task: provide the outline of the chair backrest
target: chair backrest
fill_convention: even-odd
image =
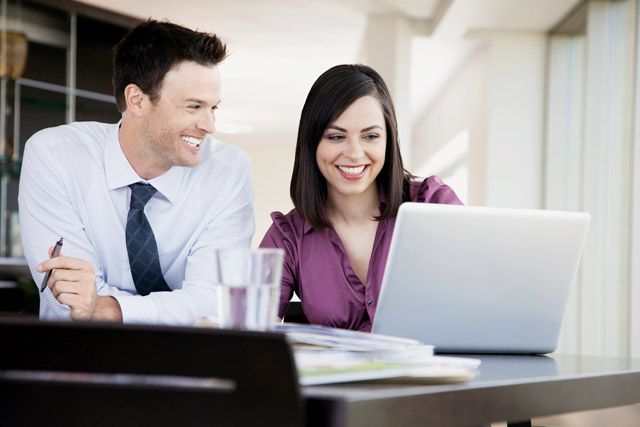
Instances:
[[[310,323],[306,317],[302,309],[301,302],[297,301],[290,301],[287,310],[284,317],[284,322],[291,323],[306,324]]]
[[[291,348],[282,334],[193,328],[145,326],[127,326],[112,324],[40,322],[36,320],[0,319],[0,425],[29,425],[104,426],[125,425],[148,426],[253,425],[284,426],[302,424],[302,404]]]

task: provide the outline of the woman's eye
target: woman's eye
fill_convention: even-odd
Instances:
[[[189,105],[187,108],[191,110],[196,111],[200,109],[200,105]]]
[[[344,139],[344,136],[342,135],[337,134],[335,135],[328,135],[326,138],[332,141],[340,141]]]
[[[370,141],[378,139],[381,136],[378,134],[368,134],[364,136],[365,139]]]

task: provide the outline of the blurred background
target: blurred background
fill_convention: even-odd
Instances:
[[[195,29],[214,32],[226,41],[232,54],[223,64],[223,98],[217,124],[217,138],[245,149],[253,162],[257,245],[270,224],[269,212],[276,210],[287,212],[292,206],[288,193],[299,115],[310,85],[326,69],[340,63],[365,63],[377,69],[389,84],[398,112],[403,156],[408,169],[421,176],[437,174],[450,184],[466,203],[474,205],[579,210],[592,214],[592,226],[561,334],[561,353],[640,356],[640,171],[640,142],[639,1],[521,0],[207,0],[86,0],[81,2],[60,0],[2,0],[1,28],[0,139],[0,256],[0,290],[6,290],[0,302],[10,309],[24,274],[16,201],[23,144],[38,129],[77,120],[118,121],[111,88],[110,48],[136,23],[147,18],[164,19]]]

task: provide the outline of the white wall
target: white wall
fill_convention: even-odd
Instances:
[[[546,44],[546,34],[531,32],[497,31],[478,33],[479,37],[485,38],[490,42],[489,81],[487,106],[488,110],[487,139],[485,171],[485,204],[489,206],[503,206],[521,208],[540,208],[542,201],[542,174]]]
[[[469,150],[467,162],[469,170],[468,204],[525,208],[540,208],[542,203],[545,78],[546,48],[546,35],[542,33],[507,31],[484,31],[471,33],[470,38],[482,40],[486,43],[460,68],[433,103],[413,124],[413,156],[412,167],[418,167],[462,131],[469,131]]]
[[[271,224],[270,213],[274,211],[287,212],[294,207],[289,196],[289,188],[295,153],[295,134],[281,136],[277,138],[260,138],[260,136],[229,136],[221,135],[220,139],[227,143],[235,145],[246,151],[251,161],[252,167],[252,176],[255,193],[255,201],[254,205],[256,224],[256,229],[253,240],[253,246],[257,247]]]
[[[407,166],[410,170],[415,171],[430,158],[463,131],[469,131],[469,149],[468,156],[469,178],[468,204],[481,205],[484,201],[484,159],[486,135],[486,110],[488,50],[482,46],[465,62],[451,79],[440,94],[428,108],[415,118],[412,130],[413,135],[412,160]]]

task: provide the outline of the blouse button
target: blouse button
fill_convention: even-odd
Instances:
[[[372,305],[373,301],[374,300],[370,299],[367,301],[367,305],[370,305],[368,306]]]

